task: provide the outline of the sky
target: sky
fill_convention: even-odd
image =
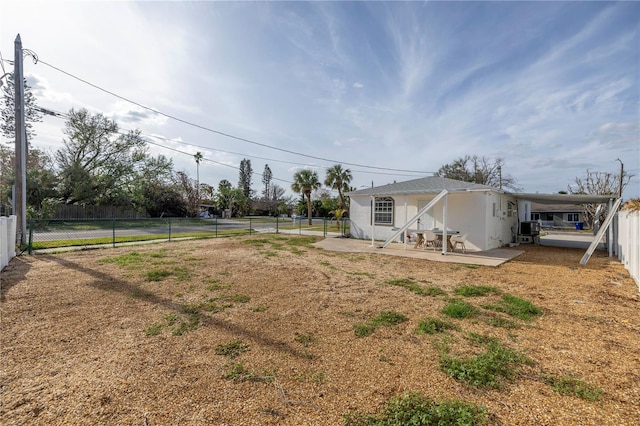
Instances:
[[[620,161],[632,177],[623,198],[640,197],[640,2],[180,2],[82,2],[1,0],[0,5],[0,49],[5,73],[13,70],[14,40],[19,33],[24,47],[37,55],[39,63],[26,56],[23,69],[40,106],[59,113],[81,108],[110,117],[123,129],[140,129],[150,143],[148,152],[172,157],[175,168],[196,178],[195,152],[205,156],[199,167],[200,181],[216,187],[223,178],[237,186],[241,159],[252,160],[254,190],[262,191],[261,174],[268,163],[275,182],[290,193],[294,172],[304,168],[316,170],[322,182],[327,168],[339,162],[353,173],[352,187],[356,189],[430,176],[443,165],[469,154],[504,160],[503,175],[515,178],[521,192],[558,193],[592,172],[620,173]],[[34,145],[53,153],[62,146],[64,119],[48,116],[35,125]],[[119,97],[77,80],[76,76]]]

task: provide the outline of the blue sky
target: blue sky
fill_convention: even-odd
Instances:
[[[138,127],[147,135],[161,136],[153,142],[188,153],[182,154],[152,145],[151,152],[172,156],[176,168],[197,175],[192,155],[198,150],[204,154],[199,180],[216,186],[224,178],[237,185],[239,161],[248,157],[259,174],[268,163],[278,184],[289,192],[293,174],[300,168],[315,168],[323,180],[325,169],[336,162],[350,162],[356,188],[422,177],[466,154],[505,159],[504,174],[513,176],[524,192],[556,193],[586,175],[587,170],[619,173],[619,157],[633,177],[624,197],[640,197],[640,2],[67,2],[0,2],[0,49],[4,59],[13,59],[13,41],[19,32],[25,48],[35,51],[41,60],[148,107],[205,127],[273,147],[277,150],[208,132],[147,111],[83,84],[41,63],[25,62],[25,71],[41,106],[60,112],[82,107],[111,116],[125,129]],[[36,125],[36,145],[54,151],[60,147],[64,121],[49,116]],[[363,166],[424,172],[414,173],[367,168]],[[260,176],[254,176],[254,189],[261,190]],[[327,161],[291,154],[280,150],[302,153]]]

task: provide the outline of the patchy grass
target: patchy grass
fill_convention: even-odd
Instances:
[[[190,274],[190,273],[186,267],[175,267],[173,271],[173,274],[178,281],[184,281],[189,279],[191,275]]]
[[[376,326],[369,323],[365,323],[363,324],[358,324],[354,326],[354,333],[355,333],[357,337],[365,337],[374,333],[376,329]]]
[[[233,294],[235,295],[228,296],[228,300],[229,300],[236,303],[247,303],[250,301],[250,297],[246,295],[240,294]]]
[[[204,301],[194,306],[196,310],[202,310],[214,313],[223,311],[223,310],[233,306],[232,304],[228,303],[218,303],[218,299],[214,298],[209,298]]]
[[[427,317],[419,323],[415,333],[424,334],[428,334],[441,333],[446,331],[450,329],[458,330],[460,328],[455,324],[454,324],[449,321],[443,320],[436,318],[431,317]]]
[[[371,273],[367,272],[351,271],[349,271],[345,272],[349,275],[358,276],[363,276],[371,279],[375,279],[375,275]]]
[[[345,414],[343,426],[381,426],[404,425],[443,425],[466,425],[470,426],[483,425],[487,422],[487,411],[485,407],[465,403],[455,399],[438,402],[419,393],[407,393],[389,400],[380,414],[370,415],[356,412]]]
[[[400,279],[395,279],[387,280],[385,284],[394,286],[398,286],[406,289],[416,294],[423,296],[436,296],[446,294],[443,290],[436,286],[432,286],[424,287],[417,282],[414,278],[402,278]]]
[[[470,269],[474,270],[475,269],[479,269],[480,267],[479,265],[469,264],[457,264],[451,268],[456,271],[464,268],[465,269]]]
[[[258,375],[255,371],[246,369],[242,363],[238,362],[233,364],[229,366],[228,370],[222,377],[226,379],[232,380],[236,382],[243,382],[247,381],[252,382],[271,382],[275,377],[274,375],[267,373],[262,375]]]
[[[205,289],[209,291],[227,290],[228,289],[232,286],[231,285],[215,284],[211,284],[206,286],[205,285]]]
[[[200,318],[198,314],[189,314],[186,319],[181,320],[176,326],[171,329],[171,334],[174,336],[180,336],[186,332],[191,331],[197,329],[200,323]]]
[[[308,382],[312,383],[321,384],[325,382],[326,378],[326,374],[321,371],[312,371],[308,372],[301,372],[295,376],[296,381],[303,383]]]
[[[500,290],[495,287],[491,286],[475,285],[464,285],[456,288],[454,291],[455,294],[466,297],[477,297],[484,296],[488,294],[499,294]]]
[[[296,333],[294,340],[299,343],[304,347],[306,348],[313,344],[317,343],[318,339],[311,334],[309,333],[304,333],[302,334]]]
[[[155,336],[160,334],[165,326],[165,324],[161,323],[153,323],[145,329],[145,335],[150,336]]]
[[[171,271],[165,270],[167,269],[151,269],[153,270],[146,271],[145,276],[147,281],[152,282],[156,281],[161,281],[170,276],[171,276]]]
[[[507,294],[506,293],[498,304],[491,304],[483,305],[482,308],[505,313],[509,315],[525,321],[530,321],[535,317],[543,314],[542,310],[534,305],[530,301]]]
[[[552,376],[545,376],[545,382],[553,387],[554,391],[563,394],[568,394],[589,401],[595,401],[602,395],[603,391],[602,389],[575,377],[571,376],[556,377]]]
[[[249,347],[241,341],[237,340],[233,340],[225,344],[221,344],[216,347],[215,352],[217,355],[221,355],[233,359],[240,355],[242,353],[249,351]]]
[[[513,380],[518,370],[518,365],[529,362],[527,357],[509,348],[503,346],[494,338],[472,334],[469,340],[486,347],[486,351],[473,357],[459,358],[451,356],[448,351],[446,345],[441,346],[440,367],[442,371],[455,379],[466,383],[474,387],[491,388],[501,388],[506,380]]]
[[[259,238],[255,239],[246,239],[242,241],[245,244],[252,245],[257,248],[262,248],[265,244],[269,244],[271,243],[271,239],[267,238]]]
[[[317,238],[312,236],[311,237],[307,236],[299,236],[301,237],[290,238],[283,240],[285,244],[291,247],[302,247],[313,248],[312,244],[314,244],[317,240]]]
[[[380,326],[394,326],[408,320],[407,317],[394,311],[383,311],[377,316],[373,318],[366,323],[362,324],[358,324],[354,326],[354,331],[357,337],[364,337],[374,333],[373,332]]]
[[[424,289],[425,293],[425,295],[429,296],[434,297],[442,295],[446,295],[445,291],[439,287],[435,286],[429,286]]]
[[[122,268],[133,269],[142,266],[141,263],[145,262],[145,256],[139,253],[134,251],[129,253],[114,257],[100,259],[100,263],[113,263],[117,265]]]
[[[253,307],[252,307],[249,309],[253,312],[263,312],[267,310],[268,308],[268,306],[264,305],[258,305]]]
[[[510,329],[516,329],[521,328],[520,324],[514,321],[504,317],[497,315],[493,315],[491,316],[486,316],[485,321],[488,325],[490,325],[494,327]]]
[[[404,278],[402,279],[396,279],[388,280],[385,282],[387,285],[398,286],[406,289],[416,294],[421,295],[425,294],[423,287],[418,284],[413,278]]]
[[[478,312],[477,308],[465,301],[460,299],[453,298],[449,300],[445,306],[441,311],[444,314],[450,317],[460,319],[468,318],[476,315]]]

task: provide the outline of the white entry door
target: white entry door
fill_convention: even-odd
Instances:
[[[433,209],[431,209],[425,213],[419,218],[419,222],[418,229],[422,229],[422,230],[435,228],[435,219],[433,215]],[[427,205],[431,200],[418,200],[418,211]]]

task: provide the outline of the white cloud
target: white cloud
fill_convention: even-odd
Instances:
[[[364,88],[364,84],[363,84],[359,82],[355,82],[354,84],[353,82],[353,87],[357,89],[361,89]]]
[[[166,124],[168,120],[166,116],[156,113],[154,108],[146,109],[136,105],[123,101],[118,101],[112,104],[111,111],[105,114],[110,118],[120,124],[140,126],[145,126],[150,125],[155,128]]]

